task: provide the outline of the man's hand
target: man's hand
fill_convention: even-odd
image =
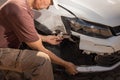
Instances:
[[[61,43],[63,39],[61,36],[49,35],[47,36],[45,36],[44,41],[48,43],[53,45],[57,45]]]
[[[73,75],[77,74],[79,72],[76,70],[76,66],[72,63],[70,62],[66,62],[65,68],[67,73],[68,71],[68,74]]]

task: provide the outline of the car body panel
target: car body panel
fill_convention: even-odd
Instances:
[[[120,50],[120,44],[119,46],[120,42],[120,36],[116,37],[113,37],[106,39],[95,38],[88,36],[77,33],[73,31],[72,30],[72,34],[75,36],[80,37],[80,39],[79,48],[86,51],[91,52],[98,53],[102,55],[104,53],[109,53],[110,54],[116,52]]]
[[[119,22],[120,24],[120,10],[119,12],[120,6],[119,7],[120,3],[120,0],[64,0],[66,1],[62,0],[57,0],[56,3],[61,5],[63,6],[74,13],[75,14],[80,18],[83,18],[89,21],[95,22],[110,26],[116,26],[120,25]]]

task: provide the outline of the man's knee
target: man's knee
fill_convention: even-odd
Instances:
[[[50,57],[48,56],[49,55],[43,52],[38,52],[37,55],[39,57],[46,59],[46,60],[51,62]]]

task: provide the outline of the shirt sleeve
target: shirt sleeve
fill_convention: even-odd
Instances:
[[[39,38],[37,34],[37,32],[35,28],[33,19],[32,15],[30,11],[27,7],[21,6],[19,6],[15,4],[9,4],[9,6],[7,7],[9,7],[7,11],[8,12],[8,16],[7,20],[11,23],[12,27],[11,25],[10,27],[16,35],[21,42],[33,42],[39,40]]]

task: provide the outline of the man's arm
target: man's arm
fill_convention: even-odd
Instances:
[[[18,38],[20,42],[24,42],[30,47],[33,49],[44,52],[44,53],[48,54],[52,61],[53,62],[60,65],[65,67],[67,71],[71,74],[73,74],[77,73],[75,66],[75,65],[69,62],[65,61],[62,59],[53,54],[53,53],[44,47],[42,43],[42,40],[47,42],[49,43],[56,44],[60,43],[59,42],[59,40],[58,43],[57,42],[57,41],[55,41],[60,39],[54,38],[52,37],[51,39],[49,35],[49,37],[47,36],[48,37],[44,36],[38,36],[38,34],[34,27],[34,24],[32,16],[30,13],[30,10],[26,10],[26,7],[22,6],[24,7],[20,7],[23,5],[20,5],[20,6],[14,3],[10,3],[9,5],[8,3],[7,9],[8,7],[7,11],[8,10],[7,12],[9,12],[8,17],[9,15],[9,22],[12,23],[11,29],[13,30],[15,34]]]
[[[44,53],[48,54],[48,55],[51,59],[52,62],[62,66],[66,68],[64,69],[66,69],[68,73],[73,75],[77,73],[76,68],[76,66],[70,62],[68,62],[58,57],[53,53],[49,50],[44,47],[42,43],[42,39],[46,40],[45,41],[49,40],[48,37],[44,36],[39,36],[42,38],[38,38],[40,39],[34,42],[26,42],[27,45],[33,49],[44,52]]]

